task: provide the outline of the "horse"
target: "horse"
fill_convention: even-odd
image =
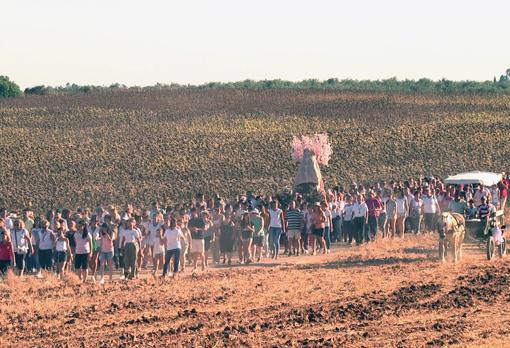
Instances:
[[[462,256],[462,245],[465,234],[465,219],[462,214],[445,212],[441,214],[441,218],[439,246],[439,257],[444,263],[448,247],[451,249],[454,262],[458,262]]]

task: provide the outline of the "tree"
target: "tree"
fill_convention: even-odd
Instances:
[[[24,91],[25,95],[42,95],[47,94],[48,88],[43,85],[38,85],[40,86],[35,86],[30,88],[26,88]]]
[[[6,76],[0,76],[0,97],[5,97],[3,98],[12,97],[16,97],[21,95],[22,93],[18,85],[12,81]]]

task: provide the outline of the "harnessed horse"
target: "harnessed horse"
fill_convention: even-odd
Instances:
[[[441,214],[441,221],[439,247],[439,257],[444,263],[448,247],[451,249],[454,262],[456,262],[460,260],[462,256],[462,245],[465,234],[465,219],[463,215],[456,213],[450,213],[446,212]]]

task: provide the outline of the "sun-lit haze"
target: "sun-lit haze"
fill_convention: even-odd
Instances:
[[[108,85],[115,82],[131,85],[148,85],[173,82],[198,84],[210,81],[234,81],[246,79],[273,79],[300,80],[308,78],[326,79],[332,77],[361,79],[406,78],[415,79],[422,78],[464,80],[490,80],[510,67],[510,1],[504,1],[265,1],[104,1],[51,1],[0,1],[3,33],[0,38],[0,75],[7,75],[23,88],[36,85],[63,85],[68,82],[80,84]]]

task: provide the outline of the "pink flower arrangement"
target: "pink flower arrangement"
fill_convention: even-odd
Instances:
[[[292,142],[292,157],[295,161],[300,162],[303,157],[305,149],[309,150],[316,156],[317,162],[321,165],[328,165],[332,151],[331,146],[328,139],[328,136],[325,132],[320,134],[316,134],[312,136],[304,136],[298,137],[294,136]]]

